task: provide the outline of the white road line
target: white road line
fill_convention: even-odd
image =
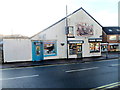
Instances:
[[[102,62],[113,61],[119,61],[119,59],[109,59],[111,60],[107,60],[95,61],[93,62]]]
[[[109,65],[112,66],[119,66],[120,64],[111,64],[113,65]]]
[[[16,79],[25,78],[36,77],[40,75],[32,75],[30,76],[24,76],[18,77],[8,78],[0,79],[1,80],[11,80]]]
[[[93,68],[88,68],[82,69],[72,70],[66,71],[64,72],[70,73],[71,72],[75,72],[82,71],[95,69],[100,68],[98,67],[91,67]]]

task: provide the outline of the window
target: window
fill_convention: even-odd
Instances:
[[[75,43],[71,44],[69,44],[69,55],[73,55],[78,54],[76,52],[77,44]]]
[[[120,32],[120,29],[117,29],[118,32]]]
[[[78,52],[82,52],[82,44],[80,43],[70,43],[69,46],[69,55],[77,55]]]
[[[68,35],[69,37],[74,36],[74,30],[73,26],[69,26],[68,29]]]
[[[116,35],[112,35],[114,36],[109,36],[109,40],[116,40]]]
[[[101,47],[101,51],[104,51],[102,52],[107,51],[107,45],[102,45]]]
[[[118,51],[119,48],[118,45],[110,45],[110,50],[113,51]]]
[[[110,32],[112,32],[112,29],[109,29]]]
[[[44,54],[45,58],[47,56],[56,56],[57,55],[56,44],[55,42],[44,42]]]
[[[120,40],[120,36],[119,35],[118,40]]]
[[[95,52],[100,52],[100,43],[90,43],[90,53]]]
[[[36,55],[39,56],[40,54],[40,46],[36,46]]]

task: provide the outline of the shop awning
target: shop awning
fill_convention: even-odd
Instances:
[[[102,42],[102,38],[89,38],[88,41],[91,42]]]
[[[84,43],[84,41],[82,40],[69,40],[68,43]]]

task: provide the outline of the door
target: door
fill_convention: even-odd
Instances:
[[[77,58],[82,58],[82,44],[77,44],[77,49],[76,47],[77,51]]]
[[[39,61],[43,60],[43,43],[40,41],[33,41],[32,44],[32,61]]]

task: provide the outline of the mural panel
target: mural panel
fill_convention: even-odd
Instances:
[[[93,35],[93,24],[82,23],[78,23],[80,24],[77,24],[77,36],[88,36]]]

